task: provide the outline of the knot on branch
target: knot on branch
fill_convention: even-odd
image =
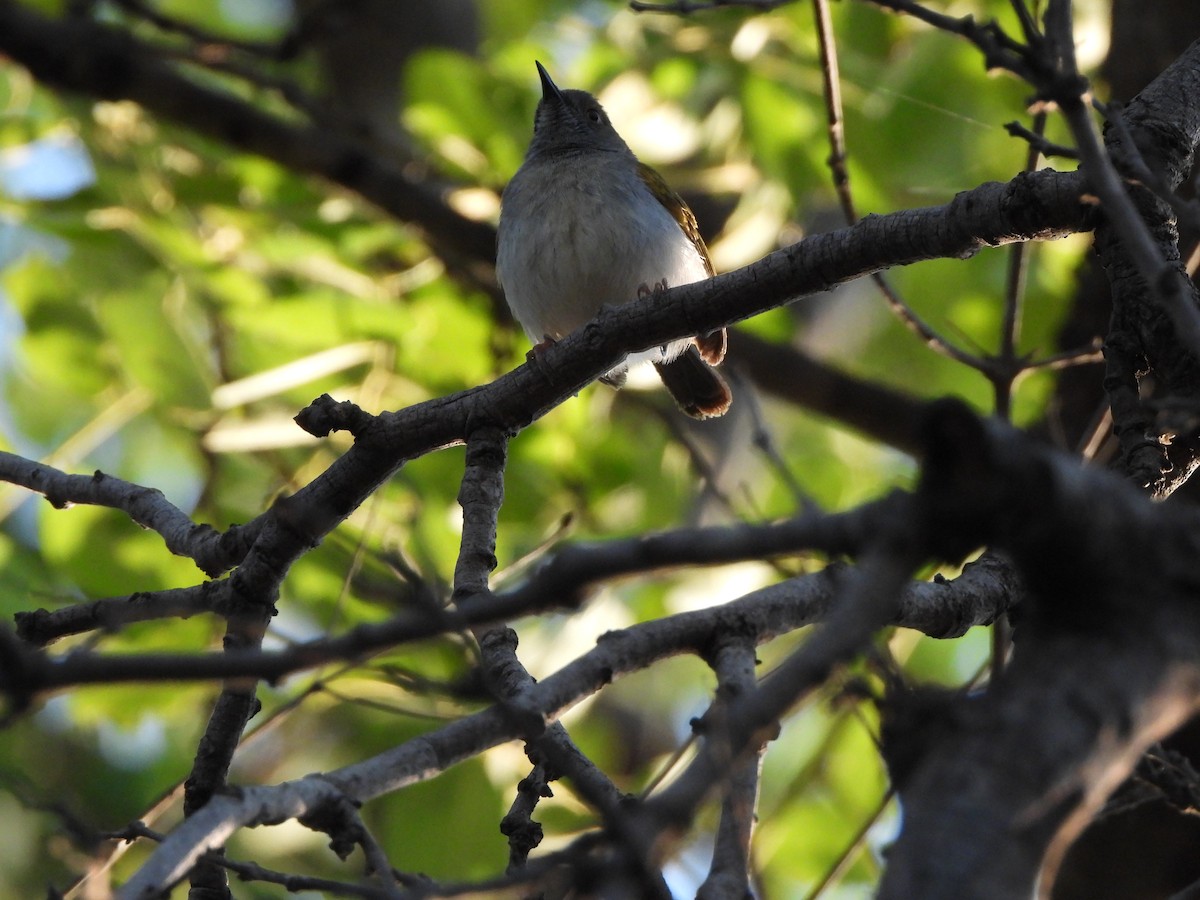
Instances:
[[[530,775],[520,781],[517,788],[517,795],[509,811],[500,822],[499,831],[508,838],[510,857],[507,871],[511,873],[524,867],[530,852],[542,843],[544,835],[542,825],[532,819],[532,815],[541,799],[553,797],[548,781],[555,777],[542,762],[536,762]]]
[[[348,858],[355,848],[367,840],[367,834],[358,812],[359,804],[342,795],[322,803],[298,819],[300,824],[313,830],[327,834],[330,838],[330,849],[342,860]]]
[[[325,437],[336,431],[346,431],[357,438],[376,418],[349,401],[335,401],[329,394],[323,394],[294,417],[294,421],[306,432],[315,437]]]

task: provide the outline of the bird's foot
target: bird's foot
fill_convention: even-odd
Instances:
[[[556,343],[556,340],[547,334],[543,336],[543,340],[532,346],[530,350],[526,352],[526,361],[529,362],[537,361],[537,358],[548,348]]]
[[[665,278],[651,285],[643,283],[638,286],[637,293],[639,299],[643,299],[654,294],[664,293],[668,288],[668,284]]]

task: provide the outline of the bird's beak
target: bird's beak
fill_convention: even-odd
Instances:
[[[545,68],[540,62],[535,60],[535,64],[538,70],[541,82],[543,94],[542,93],[543,100],[547,100],[554,99],[561,103],[563,101],[562,92],[553,81]]]

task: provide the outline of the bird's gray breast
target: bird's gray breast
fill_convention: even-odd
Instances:
[[[621,304],[636,298],[640,284],[650,287],[664,279],[672,285],[698,280],[706,275],[695,249],[672,217],[646,188],[627,158],[617,158],[623,165],[595,165],[569,159],[557,159],[521,169],[504,192],[496,268],[511,308],[531,338],[539,342],[545,335],[558,339],[590,320],[603,305]]]

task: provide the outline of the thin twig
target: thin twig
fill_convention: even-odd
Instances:
[[[805,897],[805,900],[817,900],[825,889],[837,883],[845,873],[865,841],[871,830],[879,820],[894,797],[894,790],[890,787],[884,794],[880,802],[872,812],[863,822],[839,855]]]
[[[735,519],[741,520],[745,519],[745,513],[738,508],[734,500],[721,485],[719,475],[712,461],[706,455],[689,428],[690,420],[684,421],[682,416],[674,409],[664,405],[651,403],[637,398],[645,409],[658,418],[670,432],[672,436],[686,451],[689,459],[699,475],[705,492],[716,500]]]
[[[909,15],[940,30],[959,35],[974,43],[984,56],[985,63],[989,69],[1000,69],[1010,71],[1031,84],[1039,85],[1046,70],[1040,55],[1009,35],[993,20],[981,24],[972,16],[957,18],[936,12],[913,0],[869,0],[878,6]]]
[[[160,490],[146,487],[97,471],[90,475],[69,474],[49,466],[0,450],[0,481],[16,484],[44,495],[51,504],[60,509],[73,504],[86,504],[111,508],[125,512],[133,522],[160,535],[168,549],[174,554],[190,558],[207,574],[216,575],[228,568],[232,562],[231,545],[244,546],[259,526],[240,528],[235,526],[222,533],[205,524],[198,524],[167,499]]]
[[[1040,45],[1042,41],[1042,36],[1035,19],[1024,0],[1010,0],[1010,4],[1019,20],[1026,43],[1031,47]]]
[[[1103,343],[1101,337],[1096,337],[1086,346],[1059,352],[1045,357],[1025,360],[1021,363],[1022,371],[1046,370],[1051,371],[1056,371],[1080,365],[1088,365],[1102,363],[1104,359],[1102,348]]]
[[[847,165],[848,154],[845,135],[838,59],[828,0],[813,0],[814,16],[817,28],[819,53],[822,66],[823,94],[826,108],[827,132],[831,148],[828,160],[835,189],[847,224],[852,226],[859,218],[854,202]],[[873,272],[871,277],[893,313],[932,350],[979,371],[987,372],[987,361],[957,347],[938,333],[918,315],[891,285],[881,272]]]
[[[282,59],[286,54],[286,45],[274,43],[246,41],[211,33],[197,26],[163,14],[140,0],[110,0],[130,14],[146,21],[161,31],[179,35],[201,45],[210,47],[234,49],[253,55],[275,60]]]
[[[847,224],[852,224],[859,219],[855,206],[851,189],[847,161],[848,156],[845,138],[845,125],[840,86],[840,76],[836,44],[828,0],[813,0],[814,17],[817,28],[819,55],[821,59],[823,91],[827,117],[827,132],[831,148],[828,160],[834,184]]]
[[[258,89],[272,92],[283,98],[293,108],[305,114],[314,121],[328,122],[335,116],[298,83],[288,78],[268,74],[255,67],[230,58],[225,54],[213,53],[210,47],[194,48],[163,48],[160,52],[164,59],[172,59],[208,70],[237,78]]]
[[[753,423],[753,444],[762,453],[792,496],[793,501],[802,512],[817,513],[821,507],[799,482],[777,445],[773,435],[768,426],[757,391],[748,385],[746,390],[741,394],[748,406]]]
[[[1028,243],[1017,243],[1010,248],[1006,278],[1003,321],[1001,326],[1000,347],[997,361],[1011,373],[1007,379],[993,380],[996,396],[996,414],[1006,420],[1010,418],[1013,380],[1023,367],[1016,352],[1020,337],[1022,303],[1025,295],[1028,255]],[[1031,143],[1028,151],[1024,171],[1035,171],[1040,155],[1039,149]],[[1046,122],[1046,112],[1040,111],[1034,114],[1032,132],[1039,137],[1043,133]],[[1017,6],[1024,7],[1020,0],[1014,0]]]
[[[1018,121],[1012,121],[1004,124],[1005,130],[1011,135],[1026,141],[1042,155],[1048,157],[1057,157],[1075,160],[1079,160],[1079,153],[1076,149],[1047,140],[1044,136],[1029,129]]]

